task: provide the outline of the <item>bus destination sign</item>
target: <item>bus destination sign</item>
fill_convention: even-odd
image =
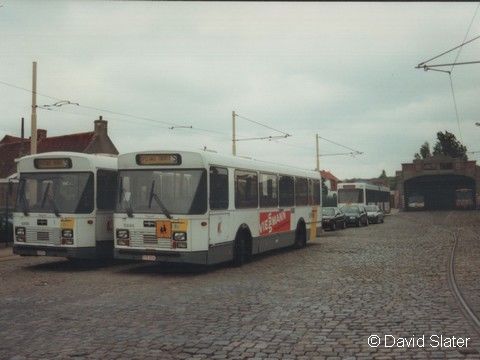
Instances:
[[[34,164],[35,168],[40,169],[67,169],[72,168],[72,162],[70,158],[36,158],[38,159],[34,159]]]
[[[136,157],[136,161],[138,165],[181,165],[181,158],[180,154],[138,154]]]

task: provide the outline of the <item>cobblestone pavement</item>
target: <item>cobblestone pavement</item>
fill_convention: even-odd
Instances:
[[[438,212],[433,213],[401,213],[388,217],[384,224],[325,233],[305,249],[282,251],[256,257],[254,261],[240,268],[220,266],[205,271],[177,266],[156,266],[132,263],[118,263],[78,266],[62,260],[43,258],[11,258],[0,262],[0,359],[60,358],[69,359],[180,359],[269,358],[273,359],[360,358],[364,359],[415,358],[465,358],[480,359],[480,336],[465,319],[448,287],[447,272],[453,232],[460,231],[463,240],[476,233],[480,212]],[[439,335],[470,338],[467,348],[431,348],[426,340],[424,348],[369,348],[367,338],[372,334],[402,337]],[[478,282],[473,270],[469,270],[468,243],[462,242],[458,268],[459,284],[472,300],[478,294]]]

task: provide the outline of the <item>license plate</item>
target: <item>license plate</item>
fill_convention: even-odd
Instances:
[[[156,260],[156,256],[154,255],[143,255],[142,258],[142,260],[150,261],[154,261]]]
[[[46,255],[46,251],[42,250],[37,250],[36,254],[39,256],[44,256]]]

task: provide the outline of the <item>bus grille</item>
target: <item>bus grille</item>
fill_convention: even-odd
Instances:
[[[48,241],[49,239],[49,233],[47,232],[37,232],[37,240],[40,241]]]
[[[148,230],[132,231],[130,232],[131,236],[130,241],[130,247],[144,248],[149,247],[147,248],[164,249],[171,249],[171,239],[157,239],[154,228],[149,231]]]
[[[144,244],[152,244],[156,245],[157,243],[157,239],[155,234],[143,234],[143,240]]]
[[[39,243],[53,245],[60,245],[60,228],[48,228],[43,227],[39,228],[26,228],[26,243]]]

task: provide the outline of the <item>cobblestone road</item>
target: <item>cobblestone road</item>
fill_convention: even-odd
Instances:
[[[448,287],[447,274],[453,231],[460,233],[457,273],[459,284],[469,301],[480,309],[478,285],[480,212],[438,212],[434,213],[402,213],[388,217],[384,224],[325,233],[304,250],[280,251],[258,257],[251,263],[239,268],[220,266],[199,273],[198,269],[126,263],[79,267],[62,260],[42,258],[8,258],[0,262],[0,359],[61,358],[69,359],[116,358],[132,359],[239,358],[305,359],[326,358],[465,358],[480,359],[480,337],[464,317]],[[426,343],[424,348],[369,348],[367,338],[371,334],[409,337],[434,334],[470,338],[467,348],[432,348]]]

